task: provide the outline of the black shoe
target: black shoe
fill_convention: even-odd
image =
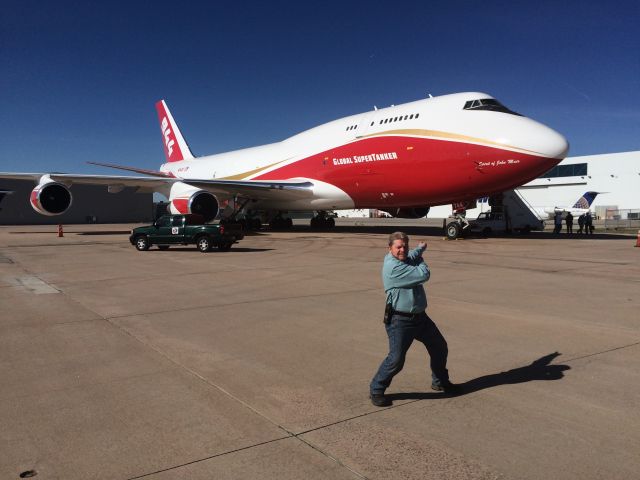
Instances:
[[[432,390],[437,391],[443,392],[447,394],[456,395],[462,393],[462,389],[460,385],[454,384],[450,382],[447,382],[442,384],[432,384],[431,386]]]
[[[386,407],[391,405],[392,403],[390,399],[386,396],[383,394],[371,394],[370,397],[371,401],[374,406],[381,407]]]

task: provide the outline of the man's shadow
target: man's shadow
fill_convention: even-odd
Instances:
[[[564,371],[569,370],[571,367],[567,365],[550,365],[550,362],[562,354],[555,352],[537,359],[527,366],[512,369],[507,371],[479,377],[468,381],[464,383],[458,384],[461,392],[454,394],[444,394],[440,392],[411,392],[391,394],[387,395],[389,399],[394,400],[449,398],[469,394],[481,390],[505,384],[514,384],[540,380],[558,380],[564,377]]]

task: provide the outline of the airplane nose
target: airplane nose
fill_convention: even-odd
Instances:
[[[567,155],[569,150],[569,144],[567,140],[564,136],[557,132],[551,129],[547,129],[550,131],[545,135],[544,142],[544,151],[546,151],[549,157],[560,159],[564,159]]]

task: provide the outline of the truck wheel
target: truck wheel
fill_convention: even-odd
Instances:
[[[460,234],[460,226],[458,223],[454,222],[450,222],[446,227],[446,235],[449,240],[455,240]]]
[[[232,247],[232,243],[228,242],[227,243],[223,243],[219,244],[217,248],[218,248],[219,251],[229,251]]]
[[[170,248],[169,245],[158,245],[158,249],[161,250],[168,250]]]
[[[211,242],[208,236],[202,236],[197,239],[196,244],[197,248],[200,252],[204,253],[208,252],[211,248]]]
[[[146,251],[150,248],[150,243],[147,236],[145,235],[141,235],[135,238],[135,246],[138,251]]]

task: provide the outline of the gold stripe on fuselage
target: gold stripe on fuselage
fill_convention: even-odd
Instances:
[[[507,148],[537,155],[542,155],[541,153],[509,145],[480,138],[463,135],[454,133],[439,131],[419,129],[400,129],[398,130],[392,130],[365,135],[357,138],[363,138],[379,136],[398,135],[406,135],[424,137],[442,138],[482,144],[489,146],[496,147]]]

